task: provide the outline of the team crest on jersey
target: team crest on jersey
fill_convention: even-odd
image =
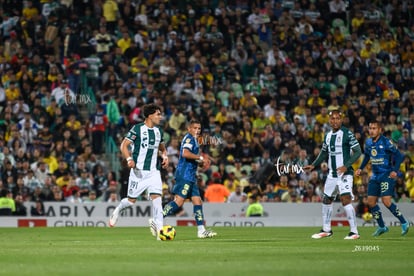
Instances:
[[[337,143],[341,143],[341,136],[338,136],[336,140]]]
[[[131,139],[134,140],[136,139],[136,135],[131,135]]]
[[[374,147],[371,151],[371,155],[374,156],[378,155],[377,154],[377,152],[375,148]]]
[[[186,144],[190,143],[191,139],[189,138],[188,137],[185,141]]]

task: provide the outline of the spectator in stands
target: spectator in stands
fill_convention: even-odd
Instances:
[[[119,197],[117,192],[115,191],[116,192],[112,192],[110,193],[108,198],[106,202],[111,203],[115,203],[119,202]]]
[[[0,216],[11,216],[16,209],[15,208],[15,203],[13,199],[12,194],[9,190],[5,189],[2,189],[0,192]]]
[[[85,197],[89,196],[90,192],[93,190],[92,185],[93,187],[93,183],[91,179],[87,170],[85,169],[83,169],[80,173],[80,174],[76,179],[76,186],[78,186],[80,190],[80,197]]]
[[[218,203],[222,202],[221,203],[225,202],[230,194],[230,192],[221,182],[221,177],[220,173],[216,172],[212,174],[212,181],[208,185],[205,191],[204,197],[207,202]]]
[[[81,191],[79,189],[75,189],[73,190],[72,191],[72,195],[71,195],[67,197],[66,198],[66,202],[75,203],[83,203],[83,200],[81,196]]]
[[[398,139],[398,149],[403,152],[409,151],[408,150],[409,144],[412,143],[414,142],[412,141],[410,135],[409,130],[404,128],[402,131],[402,137]]]
[[[118,182],[114,180],[113,180],[109,182],[109,186],[108,187],[103,195],[102,201],[105,202],[115,202],[119,201],[118,194]]]
[[[99,202],[99,200],[98,200],[96,192],[92,190],[92,191],[89,192],[88,197],[83,200],[84,203],[95,202]]]
[[[40,200],[36,200],[35,204],[36,205],[31,207],[31,216],[43,216],[47,215],[45,213],[44,203]]]
[[[260,217],[264,215],[264,210],[263,206],[260,202],[260,196],[256,195],[257,194],[253,194],[249,196],[249,205],[247,208],[246,213],[246,217]]]
[[[92,144],[93,152],[98,155],[103,153],[104,149],[105,130],[108,124],[108,119],[105,113],[104,114],[104,109],[102,105],[98,105],[96,113],[91,116],[90,121],[90,127],[92,131]]]
[[[243,192],[241,187],[240,185],[236,185],[235,188],[235,190],[231,192],[227,200],[227,202],[232,203],[236,202],[240,203],[242,202],[246,202],[247,198],[247,194]]]
[[[234,192],[239,185],[240,187],[240,183],[239,180],[235,177],[235,173],[232,171],[230,171],[227,175],[227,176],[226,180],[225,178],[223,183],[226,188],[231,192]]]
[[[17,194],[14,199],[15,203],[15,211],[13,212],[12,213],[13,216],[26,216],[27,214],[27,209],[25,205],[24,204],[24,199],[22,195],[21,194]]]
[[[58,105],[61,106],[65,103],[69,104],[69,102],[70,104],[75,97],[75,96],[74,92],[67,87],[68,86],[68,82],[67,79],[62,79],[57,87],[53,89],[51,93],[51,97],[53,97]],[[69,93],[68,98],[66,99],[70,99],[66,102],[65,101],[65,92],[68,91]]]

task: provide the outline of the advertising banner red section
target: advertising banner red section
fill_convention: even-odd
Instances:
[[[332,220],[331,225],[334,226],[349,226],[349,222],[346,220]]]
[[[196,226],[196,224],[195,220],[191,220],[177,219],[177,226]]]
[[[47,225],[47,219],[18,219],[18,227],[46,227]]]

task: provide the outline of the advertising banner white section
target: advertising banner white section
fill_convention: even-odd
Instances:
[[[247,204],[231,203],[213,204],[205,203],[203,207],[206,225],[212,227],[256,227],[279,226],[321,226],[322,222],[321,215],[321,203],[263,203],[265,213],[263,217],[246,218],[244,214],[247,207]],[[107,203],[63,203],[45,202],[45,216],[39,217],[0,217],[0,227],[107,227],[109,217],[116,205]],[[148,220],[151,216],[151,203],[146,201],[137,203],[124,211],[119,219],[117,227],[148,226]],[[165,224],[176,226],[191,226],[196,225],[193,216],[193,207],[191,203],[185,203],[183,216],[166,217]],[[340,203],[334,203],[333,226],[347,225],[346,215]],[[408,203],[398,204],[401,211],[413,226],[414,220],[414,204]],[[398,221],[384,206],[380,204],[386,225],[399,225]],[[376,226],[372,222],[368,223],[359,218],[357,223],[361,226]],[[28,214],[33,203],[27,203]]]

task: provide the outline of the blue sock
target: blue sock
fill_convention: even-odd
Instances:
[[[179,207],[175,201],[172,201],[165,205],[163,211],[163,216],[165,217],[176,213],[179,208]]]
[[[202,207],[202,205],[194,205],[193,208],[195,216],[195,219],[198,226],[204,225],[204,217]]]
[[[370,211],[373,216],[376,220],[378,224],[381,228],[385,226],[385,224],[382,217],[382,214],[378,205],[376,205],[370,209]]]
[[[407,223],[406,222],[406,221],[404,217],[397,206],[393,203],[391,203],[391,204],[388,208],[393,215],[397,218],[398,218],[401,224]]]

